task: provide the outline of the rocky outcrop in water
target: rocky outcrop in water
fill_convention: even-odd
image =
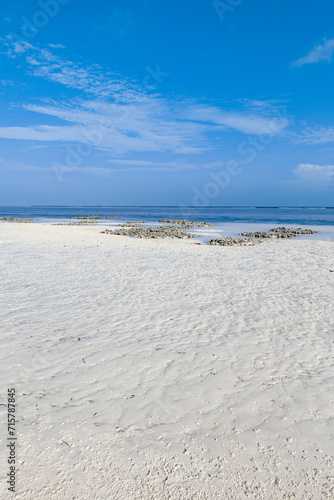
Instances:
[[[179,225],[186,224],[190,223],[192,222],[184,219],[162,219],[158,221],[161,223],[179,224],[181,224]]]
[[[69,223],[55,223],[51,225],[60,226],[81,226],[93,224],[98,224],[98,222],[94,220],[86,220],[82,221]]]
[[[116,227],[132,227],[140,226],[145,223],[144,222],[144,221],[129,221],[124,223],[118,224],[117,223]]]
[[[107,217],[99,216],[83,216],[79,217],[73,216],[68,218],[70,219],[74,219],[87,220],[91,220],[96,219],[94,220],[101,219],[120,219],[120,217],[118,216],[105,216]]]
[[[26,219],[20,218],[16,219],[11,217],[2,217],[4,218],[0,218],[1,221],[7,222],[24,223],[29,223],[33,221],[36,221],[36,219]]]
[[[212,239],[209,243],[209,245],[230,246],[252,246],[259,242],[252,240],[254,239],[246,238],[242,238],[222,237],[224,238],[216,239]]]
[[[161,223],[177,224],[180,225],[184,229],[191,229],[197,227],[202,228],[215,226],[215,224],[214,223],[204,222],[196,222],[190,221],[183,219],[177,220],[179,219],[162,219],[158,221]]]
[[[133,226],[131,227],[120,227],[113,230],[107,229],[102,232],[104,234],[118,235],[135,237],[136,238],[146,238],[150,239],[165,238],[175,238],[179,239],[184,238],[193,238],[197,236],[189,233],[185,233],[180,227],[176,226],[162,226],[154,228],[150,227],[139,227]]]
[[[245,232],[241,233],[241,236],[259,239],[263,239],[272,238],[272,239],[279,238],[293,238],[297,235],[296,234],[289,232],[271,232],[261,231],[258,231],[254,232]]]
[[[260,239],[273,238],[293,238],[297,235],[310,234],[314,234],[318,232],[310,229],[302,228],[277,227],[272,229],[268,233],[267,231],[245,232],[241,233],[241,237],[242,236]]]
[[[271,232],[278,233],[282,233],[280,234],[287,233],[291,233],[296,235],[311,234],[315,234],[318,232],[317,231],[309,229],[301,228],[290,228],[282,227],[278,227],[270,230]]]
[[[78,217],[72,216],[73,217],[69,217],[69,219],[78,219],[82,220],[97,219],[101,219],[104,217],[100,216],[82,216]]]

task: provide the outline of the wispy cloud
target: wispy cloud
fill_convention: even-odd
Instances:
[[[7,37],[2,40],[6,48],[7,55],[12,58],[23,57],[29,74],[64,86],[77,91],[77,99],[43,102],[38,105],[27,103],[21,106],[26,110],[38,114],[58,119],[59,123],[50,125],[43,123],[31,126],[22,126],[0,127],[0,138],[47,142],[61,141],[65,143],[76,142],[90,142],[96,149],[104,151],[111,156],[145,152],[166,153],[177,155],[200,153],[216,146],[210,134],[219,129],[227,132],[234,131],[243,134],[280,134],[284,128],[288,126],[288,120],[275,113],[274,106],[258,101],[250,107],[249,103],[237,111],[228,111],[216,106],[204,105],[185,99],[169,99],[149,91],[137,83],[121,77],[117,74],[103,71],[98,65],[84,66],[62,58],[47,49],[41,49],[25,42],[18,42]],[[163,168],[181,168],[179,164],[164,163],[157,165]],[[141,165],[140,168],[153,168],[153,165]]]
[[[19,162],[10,161],[0,158],[0,171],[10,171],[33,172],[53,172],[54,168],[51,166],[39,166],[27,164]],[[83,167],[62,167],[62,174],[68,173],[79,172],[100,176],[106,176],[110,175],[110,169],[103,167],[89,167],[91,166]]]
[[[25,105],[25,109],[38,113],[59,118],[61,123],[55,126],[43,125],[24,127],[0,127],[0,137],[10,139],[20,139],[42,141],[91,142],[96,149],[105,150],[115,154],[122,154],[130,152],[167,152],[183,154],[197,153],[205,149],[205,141],[203,135],[205,131],[205,127],[175,118],[171,109],[160,101],[140,102],[134,104],[103,103],[96,101],[86,101],[81,99],[64,103],[54,103],[42,106]]]
[[[19,139],[43,141],[87,142],[92,135],[101,137],[94,146],[116,154],[123,154],[129,152],[154,151],[184,154],[200,152],[208,147],[205,135],[207,127],[183,118],[182,102],[175,105],[156,94],[150,94],[134,83],[113,74],[103,73],[99,66],[84,67],[62,59],[47,50],[24,45],[19,47],[15,41],[14,47],[15,53],[23,54],[29,70],[34,75],[83,92],[75,101],[62,101],[40,106],[24,105],[26,110],[59,118],[60,122],[57,126],[42,125],[22,127],[0,127],[0,137],[10,139]],[[10,52],[10,43],[7,39],[7,47]]]
[[[254,135],[264,134],[275,135],[279,133],[288,125],[288,119],[281,117],[264,116],[261,114],[251,114],[247,112],[228,112],[212,106],[195,105],[190,107],[187,113],[188,118],[199,122],[211,124],[222,127],[224,129],[231,129],[245,134]]]
[[[166,162],[139,160],[108,160],[109,163],[113,164],[119,168],[114,169],[118,171],[126,169],[128,171],[152,171],[156,170],[163,171],[174,171],[193,170],[197,170],[199,167],[196,165],[185,161],[179,160],[172,161]]]
[[[50,48],[61,49],[65,49],[66,47],[64,45],[60,44],[49,43],[48,46]]]
[[[329,64],[332,60],[334,49],[334,38],[329,40],[325,39],[319,44],[314,46],[312,50],[305,56],[300,58],[293,63],[292,64],[293,67],[301,67],[307,64],[320,62],[321,61],[327,61]]]
[[[313,145],[330,143],[334,142],[334,127],[330,126],[326,127],[322,126],[318,126],[313,128],[311,127],[307,127],[301,128],[301,131],[292,135],[296,143],[303,144]]]
[[[3,86],[14,86],[15,82],[14,84],[14,81],[10,80],[2,79],[4,80],[0,80],[0,84]]]
[[[314,164],[299,164],[297,168],[293,170],[293,172],[301,183],[306,184],[314,186],[322,186],[334,183],[334,165],[328,165],[322,166]]]
[[[0,40],[3,44],[5,48],[5,55],[6,55],[10,58],[15,59],[20,56],[28,50],[33,48],[33,46],[29,43],[25,41],[19,41],[14,39],[9,36],[8,36],[4,38],[0,38]]]
[[[133,160],[112,159],[107,162],[119,167],[115,170],[120,170],[126,168],[126,170],[160,170],[173,171],[196,170],[205,169],[216,170],[225,168],[232,160],[228,161],[220,161],[220,160],[213,162],[190,162],[182,160],[166,161],[163,162],[159,161]],[[238,164],[246,163],[246,161],[238,160]]]
[[[24,57],[27,65],[27,69],[30,74],[34,76],[41,77],[50,81],[56,82],[70,88],[80,90],[100,98],[116,97],[121,100],[122,92],[126,91],[125,97],[129,98],[136,88],[130,81],[121,78],[114,73],[105,73],[99,65],[93,65],[84,67],[71,61],[54,54],[49,49],[41,49],[24,41],[19,41],[9,35],[0,39],[6,49],[5,54],[11,58]]]

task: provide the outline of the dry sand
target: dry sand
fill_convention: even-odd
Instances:
[[[268,241],[253,247],[215,247],[196,245],[196,241],[142,240],[100,234],[101,227],[65,227],[42,224],[0,224],[1,285],[1,362],[0,375],[2,394],[6,395],[7,387],[15,387],[18,394],[18,444],[17,499],[115,500],[206,499],[313,499],[334,498],[333,461],[334,425],[333,318],[334,243],[327,241]],[[2,406],[1,478],[6,476],[6,408]],[[2,478],[2,498],[11,498]]]

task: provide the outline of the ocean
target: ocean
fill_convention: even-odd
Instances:
[[[267,230],[272,227],[285,225],[289,226],[305,226],[317,229],[319,234],[307,238],[315,239],[334,240],[334,207],[191,207],[165,207],[161,206],[157,207],[78,206],[0,206],[0,217],[33,218],[38,222],[59,222],[66,221],[68,217],[93,215],[102,216],[117,216],[121,218],[116,221],[109,220],[102,223],[113,224],[129,220],[142,220],[151,225],[157,225],[160,219],[186,219],[196,221],[204,221],[216,223],[215,228],[208,230],[195,230],[203,241],[216,235],[235,236],[242,231]]]

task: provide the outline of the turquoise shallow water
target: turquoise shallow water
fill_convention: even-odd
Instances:
[[[323,208],[301,207],[209,207],[202,208],[186,207],[73,207],[29,206],[0,206],[0,217],[8,216],[26,218],[36,218],[44,221],[58,219],[65,219],[70,216],[92,215],[111,216],[119,216],[123,219],[132,220],[141,220],[156,222],[162,218],[183,218],[194,220],[224,223],[228,222],[285,224],[314,225],[334,225],[334,207]]]
[[[305,226],[318,230],[316,235],[302,236],[303,239],[317,239],[334,241],[334,207],[207,207],[203,208],[185,207],[88,207],[62,206],[56,207],[52,206],[8,206],[0,208],[0,217],[35,218],[39,222],[65,222],[69,217],[90,215],[107,216],[120,216],[118,221],[108,220],[102,223],[111,225],[128,220],[141,220],[151,225],[158,225],[161,218],[174,219],[183,218],[196,221],[208,221],[216,224],[215,228],[195,230],[190,231],[198,234],[198,239],[205,242],[212,238],[223,236],[235,236],[244,231],[267,230],[273,227],[282,225],[291,226]]]

